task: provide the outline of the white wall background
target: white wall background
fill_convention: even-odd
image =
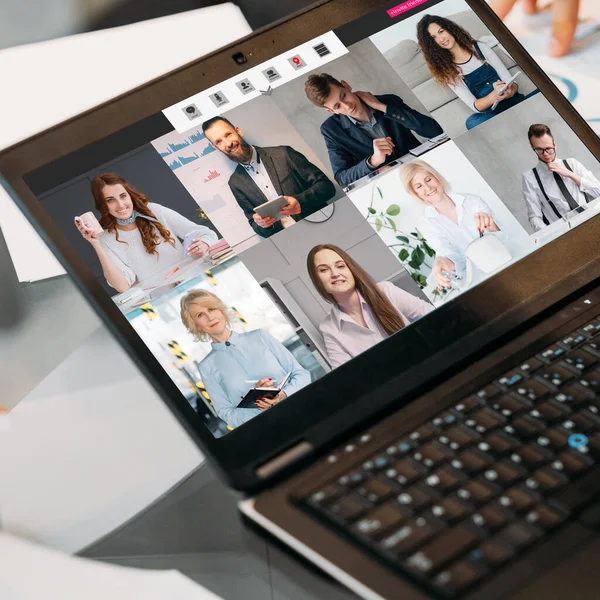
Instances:
[[[419,158],[428,163],[444,176],[455,193],[461,194],[468,193],[478,195],[489,205],[506,235],[506,246],[514,259],[519,258],[532,251],[535,247],[528,234],[492,189],[468,160],[454,142],[449,141]],[[393,217],[398,228],[409,233],[419,229],[419,221],[423,213],[424,207],[419,201],[405,191],[399,175],[399,166],[379,177],[370,184],[348,194],[354,204],[366,218],[372,198],[377,199],[373,205],[377,211],[384,210],[391,204],[398,204],[401,209],[400,215]],[[378,234],[387,245],[397,243],[396,234],[392,229],[382,228]],[[433,300],[434,278],[430,277],[429,284],[425,290],[426,295]],[[383,195],[383,200],[379,199],[378,193],[373,193],[374,187],[379,187]],[[398,249],[392,252],[397,255]]]

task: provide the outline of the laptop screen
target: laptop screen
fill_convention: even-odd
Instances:
[[[294,402],[294,394],[393,336],[403,336],[411,324],[596,214],[600,207],[600,164],[464,0],[410,0],[398,3],[318,37],[171,106],[141,122],[25,176],[28,185],[207,428],[217,439],[237,428],[246,427],[281,402]],[[249,59],[241,53],[234,58],[241,66]]]

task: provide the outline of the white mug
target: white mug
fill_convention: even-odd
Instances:
[[[509,251],[499,239],[492,233],[488,233],[470,243],[465,252],[467,260],[467,266],[466,289],[470,286],[472,279],[472,270],[474,266],[486,274],[493,272],[510,261],[512,257]]]

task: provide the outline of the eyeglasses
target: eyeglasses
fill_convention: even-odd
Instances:
[[[534,150],[537,154],[541,156],[545,154],[550,155],[551,155],[555,153],[555,148],[553,147],[548,147],[546,148],[534,148]]]

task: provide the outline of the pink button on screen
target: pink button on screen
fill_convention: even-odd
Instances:
[[[408,0],[392,8],[387,10],[387,14],[392,18],[394,18],[414,8],[427,2],[427,0]]]

